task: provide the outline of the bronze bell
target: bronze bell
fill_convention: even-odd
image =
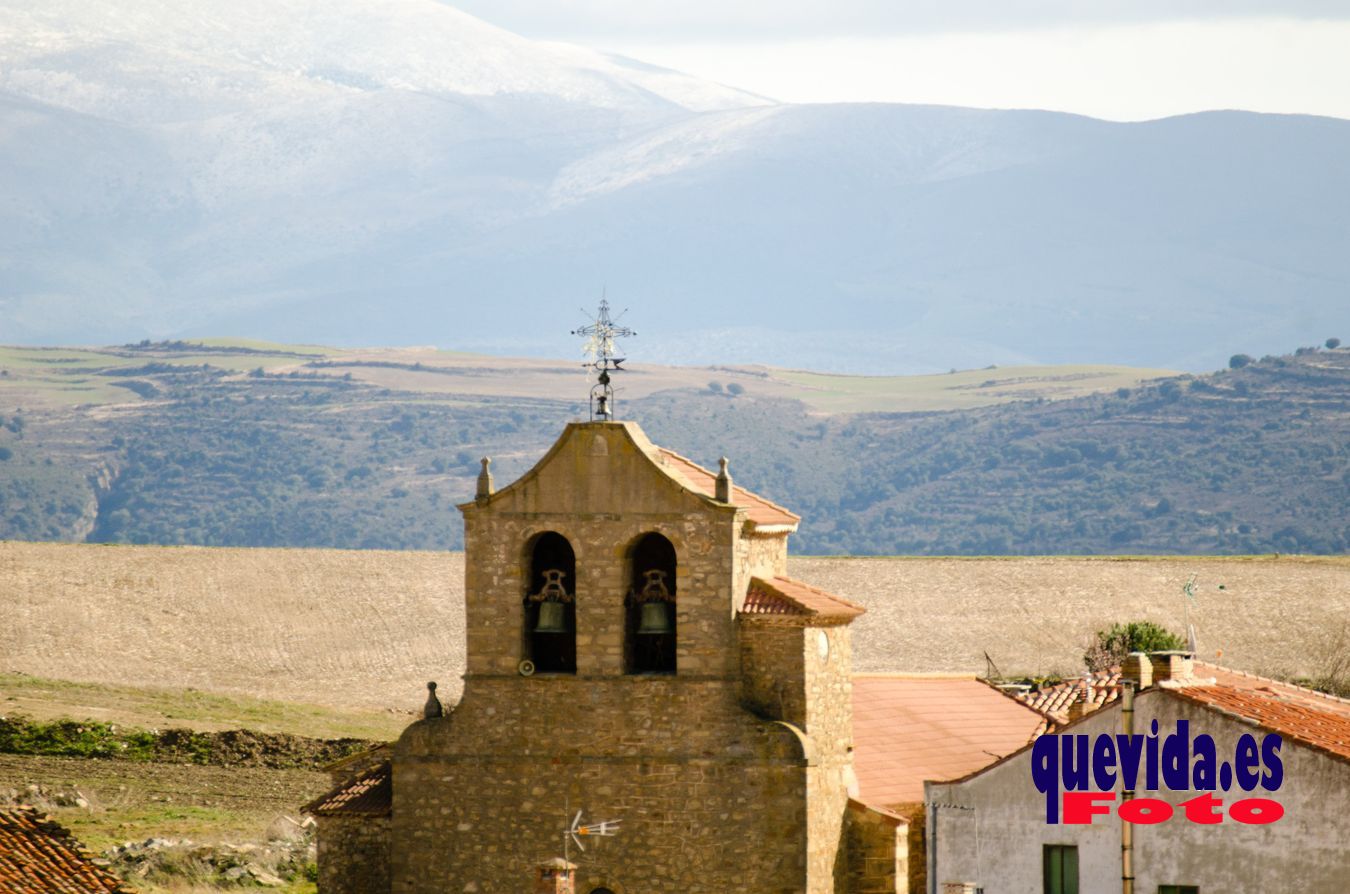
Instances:
[[[671,614],[671,604],[661,601],[642,602],[641,606],[640,625],[637,631],[637,635],[662,635],[672,633]]]
[[[552,601],[543,601],[539,605],[538,619],[533,633],[558,634],[567,632],[565,610],[563,603]]]

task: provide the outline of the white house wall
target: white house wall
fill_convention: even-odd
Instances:
[[[1279,792],[1215,792],[1226,806],[1241,796],[1269,797],[1285,806],[1285,817],[1270,825],[1244,825],[1229,819],[1218,825],[1192,824],[1179,812],[1166,823],[1134,826],[1135,894],[1154,894],[1162,884],[1198,885],[1202,894],[1234,894],[1238,892],[1287,891],[1302,894],[1346,894],[1350,883],[1350,764],[1285,739],[1281,752],[1285,777]],[[1078,846],[1080,891],[1088,894],[1121,891],[1121,821],[1113,815],[1095,817],[1094,825],[1046,825],[1044,796],[1033,786],[1030,750],[961,783],[928,784],[930,891],[941,893],[945,882],[974,882],[987,894],[1042,894],[1042,847],[1050,843]],[[1149,690],[1136,698],[1135,732],[1146,732],[1155,716],[1164,737],[1183,719],[1190,721],[1191,737],[1205,732],[1214,738],[1221,761],[1235,753],[1237,739],[1246,732],[1262,737],[1261,729],[1159,690]],[[1114,705],[1070,728],[1071,734],[1118,733],[1121,713]],[[1176,805],[1199,792],[1140,793],[1140,797],[1159,797]]]

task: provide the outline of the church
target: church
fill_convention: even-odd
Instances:
[[[485,459],[474,500],[461,506],[465,522],[467,663],[462,700],[443,714],[433,693],[424,719],[411,725],[393,747],[355,761],[335,790],[308,807],[319,819],[320,890],[329,894],[562,891],[590,894],[678,892],[865,892],[904,890],[905,823],[858,800],[853,761],[850,624],[862,607],[786,576],[787,541],[800,519],[784,508],[734,485],[725,460],[715,473],[650,442],[636,423],[603,420],[570,424],[543,458],[519,480],[496,489]],[[565,835],[579,811],[588,820],[610,821],[617,834],[587,838],[582,852]]]

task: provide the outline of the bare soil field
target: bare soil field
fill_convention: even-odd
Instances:
[[[20,672],[58,680],[196,689],[343,708],[420,709],[428,680],[444,681],[450,696],[463,668],[462,556],[434,553],[284,549],[237,549],[190,547],[139,547],[7,542],[0,544],[0,672]]]
[[[1338,654],[1350,653],[1350,557],[1259,556],[1245,557],[794,558],[789,561],[790,574],[865,604],[869,611],[853,624],[854,664],[858,671],[985,671],[985,652],[1007,676],[1081,673],[1083,651],[1093,633],[1114,623],[1150,619],[1180,634],[1185,630],[1185,583],[1196,577],[1191,619],[1196,630],[1198,657],[1244,671],[1284,677],[1317,675]]]
[[[103,684],[197,689],[346,709],[417,711],[429,679],[440,682],[443,697],[455,698],[464,664],[463,553],[120,546],[0,542],[0,671]],[[1180,632],[1184,625],[1183,584],[1195,574],[1197,594],[1192,609],[1201,657],[1243,670],[1280,676],[1315,674],[1326,662],[1350,648],[1350,557],[1230,557],[1226,558],[792,558],[788,573],[866,605],[870,611],[854,624],[855,669],[862,671],[984,672],[986,651],[1005,674],[1076,673],[1089,636],[1112,622],[1149,619]]]

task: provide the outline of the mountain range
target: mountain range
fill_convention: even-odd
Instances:
[[[586,48],[524,39],[432,0],[103,0],[0,1],[0,343],[105,343],[222,334],[339,345],[412,344],[540,356],[560,355],[568,332],[604,290],[641,333],[644,358],[674,363],[764,363],[847,372],[928,372],[993,364],[1094,362],[1188,370],[1216,368],[1234,353],[1318,341],[1350,326],[1350,120],[1224,111],[1121,124],[1060,113],[877,104],[792,105]]]

